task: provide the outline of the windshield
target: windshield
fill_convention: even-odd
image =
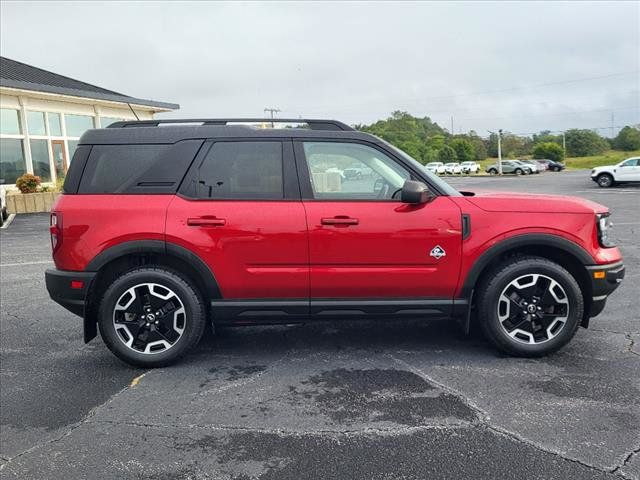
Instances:
[[[425,169],[423,165],[405,152],[399,149],[382,139],[375,137],[411,164],[426,177],[428,177],[430,183],[436,186],[440,191],[449,196],[462,196],[462,194],[439,177],[431,172]]]

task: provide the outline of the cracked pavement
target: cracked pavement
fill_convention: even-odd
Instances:
[[[480,336],[464,337],[451,321],[335,322],[292,326],[228,328],[206,336],[195,352],[173,367],[146,371],[126,366],[110,354],[99,338],[84,346],[80,320],[48,299],[42,274],[49,265],[48,215],[21,215],[0,236],[0,363],[0,475],[5,479],[309,479],[533,478],[540,479],[640,478],[640,312],[636,304],[640,277],[640,214],[637,207],[640,187],[599,190],[584,171],[516,178],[459,178],[451,181],[456,187],[576,194],[612,207],[615,237],[622,246],[628,276],[609,301],[605,310],[560,353],[541,359],[516,359],[497,354]]]

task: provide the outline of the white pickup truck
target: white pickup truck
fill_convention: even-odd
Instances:
[[[607,188],[619,183],[632,182],[640,182],[640,157],[632,157],[622,161],[618,165],[595,167],[591,173],[591,179],[597,183],[600,187]]]

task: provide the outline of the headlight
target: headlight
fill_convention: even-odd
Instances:
[[[612,227],[612,224],[610,220],[610,213],[605,213],[596,215],[596,221],[597,225],[598,235],[599,244],[603,247],[607,248],[616,246],[615,244],[610,238],[610,231]]]

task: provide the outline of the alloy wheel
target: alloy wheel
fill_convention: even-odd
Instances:
[[[556,281],[550,277],[542,274],[528,274],[520,276],[508,284],[502,292],[498,300],[497,313],[500,325],[506,334],[516,341],[525,344],[540,344],[551,340],[561,332],[568,320],[570,309],[568,297],[563,287]]]
[[[148,354],[154,354],[166,351],[174,346],[183,335],[186,323],[186,314],[183,302],[175,292],[167,287],[156,283],[140,283],[126,290],[119,298],[115,305],[113,313],[113,324],[118,338],[127,347],[139,353]]]

